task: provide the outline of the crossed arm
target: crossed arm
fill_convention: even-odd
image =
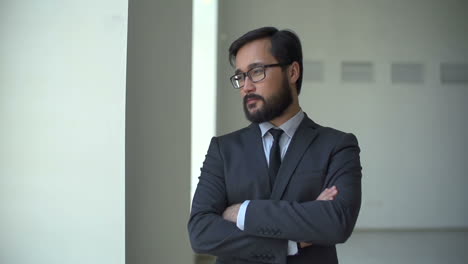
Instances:
[[[226,208],[222,215],[225,220],[235,223],[237,222],[238,215],[241,204],[242,203],[238,203],[230,206]],[[329,201],[334,200],[334,199],[338,193],[338,190],[335,185],[330,188],[327,188],[318,196],[316,200],[319,201]],[[299,242],[299,246],[302,248],[307,247],[312,245],[311,243],[303,242]]]
[[[303,242],[301,246],[315,245],[332,245],[344,242],[351,233],[359,211],[361,195],[361,171],[357,141],[353,135],[347,133],[335,147],[330,155],[325,186],[336,186],[336,189],[329,189],[324,191],[322,201],[320,195],[317,201],[298,202],[266,200],[252,200],[249,204],[246,215],[244,231],[239,230],[235,224],[237,217],[237,205],[232,206],[227,203],[223,161],[217,138],[213,138],[207,154],[192,205],[192,211],[188,226],[192,248],[199,253],[205,253],[220,256],[233,256],[243,259],[253,260],[257,252],[266,252],[273,255],[278,259],[287,259],[287,240]],[[262,227],[274,227],[282,232],[261,233]],[[340,194],[332,194],[339,189]]]

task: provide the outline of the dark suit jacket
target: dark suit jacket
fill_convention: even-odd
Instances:
[[[217,263],[338,263],[335,244],[345,242],[352,232],[359,212],[361,200],[361,171],[358,142],[355,136],[329,128],[320,126],[305,116],[293,137],[286,153],[272,189],[270,187],[267,164],[263,148],[261,133],[257,124],[220,137],[213,137],[201,171],[201,176],[193,199],[191,215],[188,226],[191,245],[195,252],[218,256]],[[234,223],[224,220],[221,215],[227,206],[243,202],[251,200],[246,212],[244,231],[239,230]],[[309,242],[314,245],[299,250],[299,254],[295,256],[287,256],[287,240]],[[324,189],[336,185],[339,193],[334,201],[314,201]]]

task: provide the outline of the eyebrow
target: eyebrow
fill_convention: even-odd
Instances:
[[[257,63],[252,63],[248,65],[248,70],[252,69],[252,68],[265,65],[265,63],[255,62]],[[239,69],[236,69],[234,73],[237,74],[241,73],[243,72]]]

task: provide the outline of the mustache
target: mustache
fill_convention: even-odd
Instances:
[[[249,94],[245,96],[244,95],[243,101],[245,105],[249,99],[256,99],[264,101],[266,100],[261,96],[256,94]]]

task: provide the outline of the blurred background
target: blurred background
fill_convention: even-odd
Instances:
[[[212,257],[193,254],[188,241],[187,227],[191,198],[210,138],[247,126],[239,94],[228,82],[233,70],[228,61],[227,49],[232,41],[249,30],[263,26],[294,30],[302,40],[304,59],[304,79],[300,102],[305,112],[317,123],[355,134],[360,142],[363,171],[363,203],[355,231],[347,243],[337,246],[341,263],[468,263],[468,196],[463,193],[468,180],[468,0],[290,0],[252,0],[64,1],[1,0],[0,8],[0,193],[0,263],[215,263]]]

